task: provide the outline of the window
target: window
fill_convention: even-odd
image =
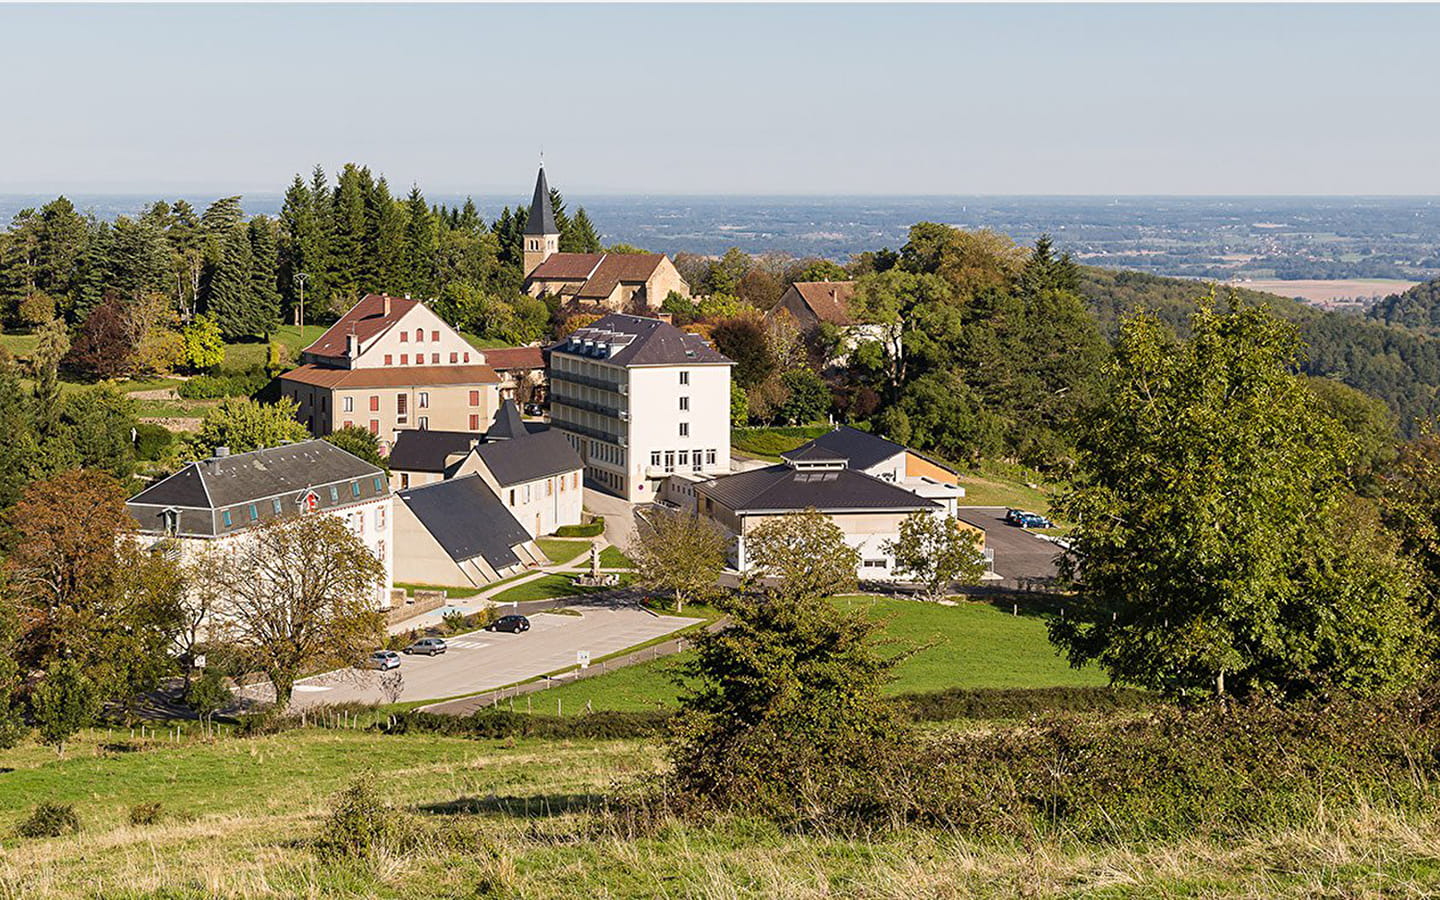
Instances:
[[[689,422],[681,422],[679,425],[679,437],[689,437]]]
[[[689,398],[688,396],[681,396],[679,399],[679,410],[683,411],[687,411],[690,409]]]
[[[374,419],[369,421],[369,431],[373,434],[378,435],[379,431],[379,421]]]
[[[428,391],[418,392],[418,408],[429,408],[429,396]]]
[[[415,365],[423,365],[425,361],[424,353],[419,353],[421,354],[416,354],[415,361]]]
[[[884,559],[865,559],[862,564],[863,568],[870,569],[883,569],[888,568],[888,562]]]
[[[385,526],[385,510],[383,506],[377,508],[375,511],[375,526],[377,530],[383,529]]]
[[[425,338],[425,334],[423,329],[417,328],[415,331],[415,340],[418,342],[423,342]]]
[[[651,466],[657,466],[661,465],[661,451],[652,451],[651,456]]]
[[[545,484],[546,490],[546,496],[552,496],[553,492],[553,480],[547,479]]]
[[[470,406],[477,407],[480,405],[480,392],[477,390],[470,390],[468,396],[468,401]]]
[[[333,485],[329,487],[329,494],[332,502],[339,502],[339,496],[338,487]]]
[[[374,493],[379,494],[383,492],[383,479],[379,475],[372,478]]]
[[[410,486],[410,477],[408,473],[401,473],[401,489],[406,491]]]
[[[664,456],[664,468],[667,473],[674,471],[675,465],[675,451],[665,451]]]
[[[224,526],[228,528],[232,526],[232,516],[230,510],[224,510],[222,513],[222,518]]]
[[[277,498],[272,500],[272,507],[274,514],[278,515],[282,514],[283,509],[281,500]]]
[[[714,465],[716,461],[716,452],[714,449],[706,450],[706,465]]]
[[[437,343],[440,339],[440,332],[437,330],[432,330],[431,335],[431,340]]]
[[[174,535],[178,533],[178,512],[173,509],[168,509],[162,512],[162,518],[165,532],[170,535]]]
[[[689,463],[689,451],[685,450],[680,450],[678,454],[678,463],[680,467],[686,467]]]
[[[327,405],[327,398],[323,394],[320,398],[320,410],[322,413],[326,411]]]
[[[402,330],[399,334],[399,340],[403,343],[408,342],[408,334]]]
[[[384,365],[389,366],[393,365],[393,354],[384,354]]]
[[[690,372],[682,370],[678,373],[679,379],[679,385],[690,385]]]
[[[251,503],[248,507],[249,521],[253,522],[258,520],[259,516],[258,508],[257,504]]]
[[[351,483],[352,493],[352,497],[359,498],[361,495],[361,488],[360,483],[357,481]]]
[[[694,455],[693,460],[693,471],[698,472],[702,472],[702,464],[700,452],[697,450]]]
[[[383,562],[386,558],[386,547],[385,542],[382,540],[377,543],[377,558]]]
[[[350,396],[347,396],[342,399],[342,408],[344,412],[354,412],[354,398]]]
[[[470,362],[470,354],[467,352],[463,352],[463,360],[466,364]]]
[[[525,498],[525,502],[528,503],[532,501],[532,485],[526,483],[524,490]]]
[[[353,420],[345,419],[343,425],[344,428],[349,428],[353,426]]]
[[[456,364],[458,361],[458,354],[455,352],[451,352],[449,355],[449,362],[452,364]]]
[[[370,411],[375,412],[379,411],[380,407],[380,397],[377,395],[372,395],[369,399],[369,407]]]
[[[480,426],[479,416],[472,413],[469,417],[469,431],[478,431]]]
[[[400,364],[405,365],[409,364],[409,354],[400,354]]]
[[[516,491],[513,487],[509,491],[509,505],[513,507],[516,502]]]
[[[580,476],[579,472],[575,472],[572,477],[572,486],[578,489]]]
[[[408,415],[408,394],[404,393],[399,393],[396,398],[397,408],[397,416],[404,417]]]
[[[428,416],[418,416],[418,426],[420,430],[428,430]]]

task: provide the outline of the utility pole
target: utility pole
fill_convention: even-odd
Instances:
[[[298,287],[299,293],[299,306],[296,325],[300,328],[300,335],[303,342],[304,308],[304,289],[309,277],[307,273],[301,272],[297,272],[294,276],[294,280]]]

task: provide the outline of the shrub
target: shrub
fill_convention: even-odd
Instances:
[[[557,528],[554,536],[561,537],[595,537],[603,533],[604,527],[604,517],[596,516],[591,522],[579,525],[568,525]]]
[[[162,804],[158,802],[149,802],[135,805],[130,808],[128,816],[130,824],[134,826],[148,826],[158,824],[162,817]]]
[[[21,837],[34,838],[56,837],[69,833],[77,833],[80,829],[79,819],[73,804],[59,804],[46,801],[37,804],[30,814],[17,828],[17,832]]]
[[[366,773],[358,777],[335,797],[316,844],[316,849],[322,856],[362,858],[370,857],[379,852],[403,852],[413,847],[418,841],[421,833],[417,823],[409,816],[393,808],[381,794],[373,774]]]
[[[1058,713],[1107,713],[1151,708],[1161,701],[1157,695],[1137,690],[1102,687],[999,688],[952,688],[933,692],[905,694],[898,698],[916,722],[937,722],[961,719],[984,720],[1013,720]]]
[[[447,634],[456,634],[465,631],[468,617],[463,613],[458,610],[453,609],[445,611],[441,619]]]
[[[221,399],[231,397],[248,397],[261,391],[272,379],[265,371],[251,370],[246,372],[217,375],[201,375],[188,379],[177,388],[177,394],[184,399]]]
[[[136,457],[141,460],[148,461],[159,461],[173,442],[174,436],[170,431],[162,426],[151,423],[138,423],[134,426],[136,431],[135,449]]]

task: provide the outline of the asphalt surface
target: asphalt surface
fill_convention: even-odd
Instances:
[[[983,529],[986,535],[986,546],[994,550],[996,575],[1001,576],[1002,581],[986,583],[1009,589],[1027,589],[1028,582],[1055,578],[1058,572],[1055,560],[1061,550],[1058,546],[1017,526],[1004,522],[1005,507],[963,507],[958,510],[958,518]]]
[[[578,615],[543,612],[530,616],[532,629],[521,634],[478,632],[446,638],[449,648],[445,654],[433,657],[402,655],[402,665],[396,670],[404,677],[400,701],[437,699],[488,690],[575,665],[577,651],[589,650],[592,660],[679,630],[702,620],[676,616],[659,616],[631,607],[588,607],[574,610]],[[391,698],[382,692],[379,672],[367,670],[341,670],[301,681],[295,686],[291,708],[300,709],[323,704],[354,701],[370,703],[390,702]]]

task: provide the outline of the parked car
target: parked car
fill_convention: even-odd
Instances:
[[[1027,514],[1022,510],[1014,508],[1008,508],[1004,518],[1007,524],[1016,525],[1020,525],[1020,517]]]
[[[443,638],[422,638],[403,649],[404,654],[422,654],[432,656],[439,654],[444,654],[447,650],[447,644]]]
[[[524,414],[529,416],[536,417],[542,416],[544,412],[543,406],[538,403],[526,403],[523,408]]]
[[[1047,528],[1052,527],[1052,522],[1042,515],[1028,512],[1021,512],[1018,517],[1016,524],[1023,528]]]
[[[487,630],[498,632],[503,631],[514,633],[520,633],[529,630],[531,626],[527,617],[516,614],[503,615],[490,625],[486,626]]]
[[[384,650],[372,653],[362,665],[366,668],[384,671],[400,667],[402,661],[400,655],[394,651]]]

